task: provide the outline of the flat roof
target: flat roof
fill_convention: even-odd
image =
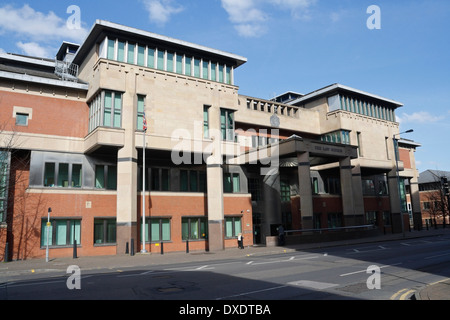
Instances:
[[[125,38],[130,38],[133,40],[140,39],[149,40],[171,47],[181,48],[180,50],[191,52],[196,52],[201,55],[218,57],[218,58],[232,62],[234,67],[238,67],[247,62],[247,58],[223,51],[177,39],[130,27],[103,20],[96,20],[87,37],[79,49],[74,58],[74,63],[81,65],[82,60],[86,57],[93,45],[101,40],[106,35],[109,33],[113,33],[121,36]]]
[[[373,94],[356,89],[337,83],[317,90],[303,96],[288,103],[291,104],[298,104],[305,103],[310,100],[315,99],[321,96],[326,95],[330,96],[332,94],[344,91],[372,98],[373,99],[385,102],[390,104],[398,108],[404,105],[400,102],[382,97],[378,95]]]

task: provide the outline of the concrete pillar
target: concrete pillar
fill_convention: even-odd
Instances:
[[[354,203],[355,225],[364,225],[364,217],[365,213],[364,206],[364,202],[362,186],[361,171],[360,165],[359,164],[352,168],[352,183]]]
[[[224,214],[223,191],[223,167],[219,164],[213,164],[209,163],[207,166],[207,197],[208,219],[208,245],[209,251],[217,251],[224,250],[225,246],[224,241]]]
[[[313,229],[313,202],[312,195],[311,178],[310,165],[309,152],[305,152],[297,154],[298,162],[298,175],[299,187],[300,203],[300,207],[302,222],[302,229]]]
[[[421,229],[422,227],[422,215],[420,205],[420,199],[419,186],[417,177],[413,177],[415,178],[410,179],[410,194],[412,207],[414,226],[415,229]]]
[[[273,225],[279,226],[282,222],[281,213],[281,206],[280,183],[280,175],[278,169],[275,169],[263,178],[263,193],[264,205],[262,217],[262,225],[261,230],[262,240],[265,241],[266,237],[272,236],[276,236],[278,234],[273,234],[271,227]]]
[[[341,191],[342,203],[344,219],[344,226],[354,226],[354,215],[355,217],[354,207],[355,207],[353,195],[353,182],[351,161],[349,157],[344,158],[339,161],[340,169],[340,177]]]
[[[397,176],[396,167],[394,166],[388,174],[389,194],[391,211],[391,215],[393,232],[398,233],[402,233],[401,224],[401,214],[399,189],[397,181]]]

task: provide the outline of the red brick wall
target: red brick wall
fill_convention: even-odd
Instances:
[[[85,137],[88,133],[89,109],[87,104],[83,100],[77,101],[67,99],[53,98],[30,94],[1,91],[0,108],[0,124],[7,124],[7,130],[13,130],[19,132],[74,137]],[[13,116],[13,106],[29,108],[32,108],[32,117],[27,126],[16,126]]]

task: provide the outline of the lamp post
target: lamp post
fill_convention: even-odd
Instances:
[[[46,226],[47,235],[46,248],[46,262],[49,262],[49,236],[51,223],[50,222],[50,214],[52,211],[52,209],[50,208],[48,208],[48,218]]]
[[[396,134],[393,135],[394,150],[396,162],[396,175],[397,181],[398,193],[400,208],[399,206],[400,212],[401,225],[403,237],[405,237],[405,231],[403,218],[402,205],[401,191],[400,186],[399,167],[398,140],[400,140],[396,138],[397,134],[399,136],[402,134],[415,132],[413,131],[415,130],[412,129]]]

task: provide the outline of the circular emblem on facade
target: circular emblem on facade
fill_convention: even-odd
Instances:
[[[279,117],[275,114],[273,114],[270,119],[271,126],[274,127],[279,127],[280,125],[280,121]]]

